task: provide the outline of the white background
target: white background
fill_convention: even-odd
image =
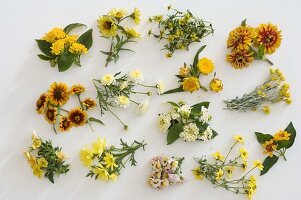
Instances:
[[[272,134],[280,129],[284,129],[292,120],[297,130],[301,129],[300,118],[300,47],[301,7],[298,1],[255,0],[251,1],[199,1],[195,0],[185,1],[162,1],[158,0],[146,1],[113,0],[107,1],[61,1],[57,0],[47,1],[25,1],[9,0],[1,3],[0,11],[1,61],[0,89],[1,93],[0,106],[1,119],[0,148],[0,200],[17,199],[122,199],[199,199],[222,200],[246,199],[220,188],[215,189],[209,181],[205,180],[201,182],[194,179],[190,170],[196,166],[193,157],[211,154],[217,150],[224,152],[232,143],[232,136],[239,133],[245,137],[246,147],[250,152],[250,159],[264,159],[263,150],[254,137],[254,131],[260,131]],[[46,91],[52,82],[61,81],[68,84],[83,83],[87,88],[85,96],[96,97],[91,79],[101,77],[104,73],[121,71],[125,73],[132,69],[139,69],[145,73],[145,83],[155,84],[157,80],[163,80],[168,88],[177,86],[175,75],[184,62],[191,63],[195,52],[203,44],[208,45],[201,55],[211,58],[215,63],[217,76],[223,80],[225,87],[220,94],[200,91],[192,95],[183,93],[163,96],[154,95],[150,98],[151,104],[148,112],[144,115],[136,116],[134,106],[125,111],[116,109],[117,114],[130,124],[129,131],[125,132],[117,121],[108,113],[101,118],[107,126],[93,125],[96,132],[92,133],[88,126],[72,129],[69,133],[55,135],[50,125],[39,115],[35,113],[35,103],[40,94]],[[284,73],[290,85],[294,103],[288,107],[284,102],[271,106],[271,114],[267,116],[260,112],[239,113],[221,110],[224,106],[222,100],[239,96],[251,90],[268,76],[268,63],[255,61],[250,67],[242,70],[235,70],[225,61],[227,36],[229,32],[237,26],[246,17],[249,25],[256,26],[260,23],[273,22],[282,29],[283,39],[281,46],[270,58]],[[148,16],[166,12],[166,5],[171,4],[181,10],[190,9],[192,13],[213,23],[215,30],[214,36],[205,38],[201,44],[192,44],[189,52],[176,52],[171,60],[164,57],[165,52],[159,51],[164,43],[157,43],[154,38],[147,37],[147,29],[157,27],[147,22]],[[169,146],[166,145],[166,135],[159,132],[156,125],[157,114],[169,108],[162,102],[184,100],[192,104],[202,101],[211,101],[210,111],[213,116],[212,127],[220,134],[213,141],[205,142],[186,143],[180,140]],[[93,141],[97,136],[106,137],[108,143],[118,146],[120,137],[130,141],[144,139],[148,144],[145,152],[139,150],[136,155],[138,166],[124,168],[117,183],[104,183],[85,177],[88,170],[82,166],[78,154],[81,148]],[[93,34],[94,43],[88,54],[81,58],[82,68],[74,66],[66,72],[60,73],[47,62],[40,60],[36,55],[40,52],[34,40],[40,37],[53,27],[63,27],[72,22],[81,22],[94,29]],[[143,34],[138,43],[129,45],[136,53],[121,53],[119,62],[104,69],[105,56],[98,51],[108,49],[108,43],[99,36],[96,21],[99,16],[106,13],[113,7],[128,9],[130,13],[135,6],[141,9],[143,22],[135,28]],[[298,134],[295,145],[287,151],[287,163],[281,159],[267,175],[258,178],[258,189],[254,198],[259,200],[268,199],[280,200],[289,197],[297,200],[300,179],[301,159],[300,154],[301,148]],[[66,175],[61,175],[53,185],[45,179],[40,180],[34,177],[23,155],[23,151],[30,145],[30,137],[34,128],[43,139],[52,139],[54,144],[62,146],[64,151],[68,154],[72,170]],[[186,156],[183,166],[183,173],[188,179],[187,183],[168,188],[163,191],[154,190],[145,183],[150,171],[149,160],[156,155],[179,156]],[[80,28],[73,33],[82,33],[88,29]],[[99,117],[99,111],[95,110],[92,115]],[[202,81],[205,83],[212,77],[208,77]],[[72,108],[72,103],[65,107]]]

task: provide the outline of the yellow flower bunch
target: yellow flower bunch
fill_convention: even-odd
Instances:
[[[163,94],[167,94],[176,92],[180,92],[184,91],[192,93],[201,89],[207,92],[207,88],[200,84],[200,75],[207,75],[213,72],[215,67],[213,62],[208,58],[204,57],[200,59],[199,60],[199,55],[206,46],[204,44],[198,51],[194,58],[194,61],[192,65],[188,66],[184,62],[184,66],[180,68],[179,73],[176,77],[179,78],[179,81],[181,85],[177,88],[169,90],[163,93]],[[223,90],[223,84],[221,80],[215,77],[216,74],[214,72],[214,76],[212,80],[210,81],[209,86],[210,90],[215,92],[219,92]]]
[[[95,179],[102,181],[111,181],[115,182],[120,174],[121,169],[125,167],[125,165],[129,160],[131,163],[131,165],[136,165],[136,161],[134,157],[135,151],[140,148],[144,149],[145,145],[144,141],[140,142],[135,141],[130,145],[129,145],[121,139],[121,144],[122,148],[117,148],[113,146],[106,146],[106,139],[97,138],[97,140],[92,143],[90,147],[83,148],[79,153],[80,159],[85,167],[88,167],[90,170],[87,175],[87,177],[95,177]],[[124,161],[125,157],[127,159]]]
[[[231,110],[243,111],[252,110],[254,111],[258,109],[262,110],[266,114],[270,114],[270,107],[266,104],[271,103],[275,103],[283,101],[288,104],[292,103],[291,95],[289,91],[289,84],[284,83],[285,79],[282,72],[278,69],[274,70],[275,69],[270,69],[270,73],[268,79],[262,84],[258,86],[251,92],[243,95],[243,97],[224,101],[226,104],[226,109]]]
[[[285,154],[287,149],[289,149],[294,143],[296,135],[296,131],[292,123],[292,121],[287,127],[285,130],[280,130],[273,135],[261,133],[259,132],[255,132],[255,134],[259,143],[261,144],[264,149],[264,154],[268,156],[263,163],[264,169],[265,170],[261,172],[261,176],[262,175],[268,172],[273,165],[279,160],[279,157],[283,157],[285,161],[286,159]]]
[[[92,28],[80,36],[76,35],[70,35],[69,32],[75,28],[82,26],[87,26],[79,23],[74,23],[70,24],[63,29],[61,28],[54,28],[47,33],[40,39],[36,40],[39,47],[43,54],[38,54],[39,58],[43,60],[49,61],[52,68],[58,63],[58,68],[60,72],[65,71],[70,68],[73,63],[80,66],[80,56],[87,53],[89,48],[92,46]]]
[[[247,150],[242,147],[239,148],[239,154],[233,158],[229,158],[231,153],[237,144],[244,145],[244,140],[241,135],[237,135],[233,137],[235,141],[225,156],[219,151],[215,152],[213,155],[215,162],[213,163],[209,162],[205,157],[195,158],[195,161],[199,164],[196,168],[192,170],[192,172],[197,180],[202,180],[204,177],[210,181],[216,187],[222,187],[237,194],[246,194],[250,200],[256,191],[256,179],[254,175],[248,176],[254,169],[264,170],[264,166],[259,160],[255,160],[251,169],[244,173],[242,175],[240,178],[232,178],[232,174],[236,168],[241,168],[245,172],[247,168],[248,158],[248,154]]]
[[[270,54],[274,53],[281,43],[282,37],[281,32],[276,25],[270,24],[272,23],[261,24],[256,28],[251,27],[246,25],[246,19],[242,21],[241,25],[230,32],[227,42],[227,48],[232,48],[231,53],[226,55],[226,59],[231,65],[233,67],[237,69],[241,69],[247,67],[252,63],[254,59],[261,60],[265,61],[272,65],[274,64],[270,60],[266,58],[265,54]]]
[[[96,107],[96,101],[88,98],[81,100],[81,93],[85,92],[85,87],[80,84],[73,85],[70,90],[66,83],[58,82],[60,83],[54,82],[46,93],[41,94],[36,103],[36,110],[38,114],[43,114],[47,122],[49,122],[53,127],[55,133],[57,133],[56,128],[57,123],[59,131],[64,132],[69,131],[72,127],[76,127],[81,126],[87,123],[91,126],[91,122],[103,123],[97,119],[92,117],[88,117],[87,111]],[[63,108],[63,107],[68,101],[71,95],[77,96],[80,106],[70,110],[70,111]],[[62,112],[66,113],[66,115],[63,115]]]
[[[24,152],[24,154],[31,168],[34,175],[39,178],[42,178],[43,174],[50,182],[54,183],[54,175],[55,173],[58,177],[60,174],[66,174],[69,170],[69,164],[65,164],[65,161],[64,161],[66,157],[63,152],[62,152],[60,147],[53,147],[51,141],[42,141],[40,137],[37,136],[35,132],[32,136],[32,142],[31,146],[28,151]]]
[[[142,37],[140,35],[135,29],[124,26],[122,23],[125,19],[130,18],[138,25],[140,21],[141,14],[138,8],[135,8],[131,14],[127,15],[127,11],[123,9],[118,9],[114,8],[106,15],[101,16],[97,21],[99,31],[102,37],[110,40],[111,44],[109,51],[100,51],[107,56],[105,67],[112,61],[117,62],[119,58],[119,51],[133,51],[130,49],[124,48],[124,45],[128,43],[135,42],[134,39]]]

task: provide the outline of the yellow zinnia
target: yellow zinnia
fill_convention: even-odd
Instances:
[[[204,75],[208,75],[210,73],[214,70],[214,64],[210,59],[206,58],[203,58],[199,60],[197,66],[200,73]]]
[[[182,86],[184,91],[186,91],[191,92],[191,93],[200,89],[200,85],[199,80],[197,77],[187,77],[189,78],[184,78],[183,81]]]
[[[254,28],[247,26],[239,26],[239,27],[233,30],[229,33],[229,36],[227,42],[227,47],[230,48],[241,50],[242,49],[246,49],[248,50],[251,45],[253,41],[256,37],[256,31]]]
[[[280,45],[282,40],[281,30],[280,29],[279,31],[277,26],[270,23],[266,23],[268,24],[260,24],[257,29],[257,40],[256,44],[259,45],[264,45],[265,49],[264,48],[265,53],[271,54],[275,52],[277,48],[279,48]]]
[[[106,37],[112,37],[116,35],[117,33],[117,26],[115,22],[111,17],[107,16],[102,16],[104,17],[100,17],[97,21],[98,23],[98,27],[101,34]]]
[[[229,54],[226,55],[226,61],[230,63],[232,67],[233,67],[237,69],[241,69],[245,67],[248,67],[249,65],[254,59],[253,53],[248,50],[242,49],[244,50],[234,50]]]

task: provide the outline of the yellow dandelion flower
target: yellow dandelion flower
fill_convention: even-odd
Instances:
[[[126,34],[128,38],[141,38],[140,32],[139,34],[135,29],[127,27],[125,27]]]
[[[98,24],[98,27],[101,34],[106,37],[112,37],[116,35],[117,33],[117,26],[115,22],[111,17],[107,16],[102,16],[97,20]]]
[[[241,135],[237,135],[233,137],[234,139],[235,140],[239,142],[240,144],[244,145],[244,140],[242,136]]]
[[[263,144],[262,144],[265,149],[264,154],[266,154],[270,157],[273,157],[273,151],[276,150],[277,146],[277,145],[273,139],[272,139],[268,141],[267,141]]]
[[[202,180],[203,176],[202,178],[202,173],[200,167],[195,168],[193,171],[192,169],[193,176],[194,174],[195,179],[200,180]]]
[[[247,161],[248,157],[248,153],[246,149],[242,148],[239,149],[241,158],[245,161]]]
[[[72,44],[69,48],[69,52],[71,52],[73,54],[82,55],[80,54],[85,54],[89,51],[88,50],[83,44],[77,43],[76,42]]]
[[[109,13],[109,15],[118,19],[119,20],[125,16],[126,15],[126,11],[123,9],[119,9],[113,8]]]
[[[247,26],[239,26],[239,27],[233,30],[229,33],[229,36],[227,42],[227,48],[240,49],[238,50],[244,49],[248,50],[251,45],[257,34],[255,29],[251,27]]]
[[[110,153],[105,153],[105,157],[103,159],[106,165],[106,168],[111,169],[112,172],[114,168],[119,166],[115,163],[115,159],[114,156]]]
[[[187,77],[189,78],[184,78],[183,82],[182,83],[183,90],[186,91],[191,92],[191,93],[196,91],[200,89],[200,85],[199,80],[197,77]]]
[[[48,102],[48,97],[46,93],[43,93],[43,95],[42,93],[36,103],[36,109],[37,113],[41,114],[43,113]]]
[[[55,41],[50,48],[51,48],[51,53],[55,55],[59,55],[64,51],[66,42],[64,39],[60,39],[60,40]]]
[[[67,102],[69,98],[69,92],[68,87],[65,83],[59,82],[60,83],[54,82],[50,87],[47,94],[49,99],[49,101],[52,105],[57,106],[62,106],[67,103]]]
[[[80,159],[82,162],[84,166],[89,167],[92,165],[93,158],[93,154],[91,150],[86,148],[84,148],[80,151],[79,156],[80,154]]]
[[[210,73],[214,70],[214,64],[210,59],[206,58],[201,58],[198,62],[197,67],[200,73],[204,75],[208,75]]]
[[[213,155],[215,159],[220,161],[224,161],[224,156],[219,152],[221,151],[218,151],[213,154]]]
[[[63,30],[63,29],[55,27],[56,28],[54,28],[45,35],[42,39],[42,40],[46,40],[47,42],[52,43],[56,42],[58,40],[65,38],[66,34]]]
[[[215,92],[219,92],[223,90],[223,84],[221,80],[217,78],[214,78],[210,81],[209,86],[210,90],[214,91]]]
[[[227,54],[226,57],[227,63],[228,61],[231,65],[233,67],[237,69],[242,69],[240,68],[248,67],[250,63],[254,60],[253,53],[247,50],[235,50],[230,53],[232,54]]]
[[[276,133],[275,132],[274,139],[275,141],[288,140],[290,139],[290,135],[292,135],[286,131],[280,130]]]
[[[279,31],[277,26],[270,23],[265,23],[267,24],[260,24],[257,28],[257,40],[256,44],[260,45],[264,45],[265,49],[265,53],[271,54],[275,52],[277,48],[279,48],[280,45],[282,40],[281,30],[280,29]]]
[[[141,14],[141,13],[139,9],[138,8],[134,8],[134,10],[132,14],[130,16],[134,21],[136,24],[139,24],[141,19],[140,20]]]
[[[253,162],[253,166],[257,168],[262,171],[264,167],[262,164],[262,162],[258,160],[256,160]]]
[[[71,110],[68,113],[68,120],[71,122],[72,126],[76,126],[75,127],[84,125],[86,123],[87,119],[87,115],[86,111],[84,111],[80,108],[75,108]]]

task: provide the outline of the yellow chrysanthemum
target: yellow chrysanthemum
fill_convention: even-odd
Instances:
[[[60,39],[60,40],[55,41],[50,48],[51,48],[51,53],[55,55],[59,55],[64,51],[66,42],[64,39]]]
[[[247,50],[243,50],[245,49],[241,50],[235,50],[230,53],[232,54],[227,54],[226,57],[227,63],[228,61],[231,65],[233,67],[237,69],[242,69],[240,68],[248,67],[250,63],[254,60],[253,53]]]
[[[40,96],[36,103],[36,109],[37,113],[41,114],[43,113],[48,101],[48,97],[46,93],[44,93],[41,95]]]
[[[184,66],[185,67],[181,67],[179,73],[179,75],[183,77],[187,77],[189,75],[190,71],[190,69],[188,67]]]
[[[274,139],[275,141],[288,140],[290,139],[290,135],[292,135],[286,131],[280,130],[274,135]]]
[[[134,21],[136,24],[139,24],[141,19],[140,20],[141,13],[139,9],[138,8],[134,8],[134,10],[132,14],[130,16]]]
[[[240,155],[243,160],[247,161],[248,157],[248,153],[246,149],[242,148],[240,148],[239,151],[240,151]]]
[[[258,160],[256,160],[253,162],[253,166],[257,168],[262,171],[264,167],[262,164],[262,162]]]
[[[200,167],[195,168],[193,171],[192,169],[193,176],[194,174],[195,179],[200,180],[202,180],[203,176],[202,178],[202,175]]]
[[[214,68],[214,64],[210,59],[206,58],[201,58],[198,62],[197,66],[200,73],[204,75],[208,75],[209,73],[213,72]]]
[[[239,27],[233,30],[229,33],[229,36],[227,42],[227,48],[240,49],[238,50],[244,49],[248,50],[251,45],[253,41],[256,37],[256,31],[254,28],[247,26],[239,26]]]
[[[63,132],[68,131],[72,128],[72,124],[70,120],[69,121],[68,117],[64,116],[61,116],[60,119],[59,126],[59,130]]]
[[[66,34],[63,30],[64,29],[59,28],[55,27],[57,28],[54,28],[45,35],[42,39],[42,40],[46,40],[47,42],[52,43],[56,42],[58,40],[65,38]]]
[[[109,179],[109,174],[107,170],[107,169],[104,168],[103,165],[100,164],[94,168],[93,167],[93,171],[92,169],[93,173],[97,175],[97,179],[103,181],[108,181]]]
[[[270,23],[265,23],[267,24],[260,24],[257,28],[257,42],[256,44],[265,46],[265,53],[271,54],[275,52],[277,48],[279,48],[280,45],[282,40],[281,30],[280,29],[279,31],[277,26]]]
[[[103,85],[111,85],[115,80],[115,78],[113,74],[107,74],[103,75],[101,82]]]
[[[215,159],[220,161],[224,161],[224,156],[219,152],[221,151],[218,151],[213,154],[213,155]]]
[[[80,54],[85,54],[89,51],[88,50],[83,44],[77,43],[76,42],[72,44],[69,48],[69,52],[71,52],[73,54],[82,55]]]
[[[104,151],[106,148],[106,138],[102,139],[98,137],[97,140],[92,143],[92,148],[91,152],[95,155],[101,156]]]
[[[223,84],[221,80],[217,78],[214,78],[210,81],[209,86],[210,90],[214,91],[215,92],[219,92],[223,90]]]
[[[123,9],[119,9],[113,8],[109,13],[109,15],[118,19],[119,20],[125,16],[126,15],[126,11]]]
[[[219,168],[220,169],[216,172],[215,176],[216,175],[215,179],[218,180],[222,179],[221,178],[224,174],[223,170]]]
[[[234,139],[235,140],[239,142],[240,144],[244,145],[244,140],[242,136],[238,135],[237,135],[233,137]]]
[[[104,17],[100,17],[97,21],[98,23],[98,27],[101,34],[106,37],[111,37],[116,35],[117,33],[117,26],[115,22],[112,18],[107,16],[102,16]]]
[[[69,92],[68,87],[65,83],[59,82],[60,83],[54,82],[50,87],[47,94],[48,94],[49,101],[52,105],[57,106],[62,106],[67,103],[67,102],[69,98]]]
[[[83,100],[82,103],[85,107],[86,109],[87,110],[95,108],[97,106],[96,101],[91,99],[92,98],[87,98]]]
[[[70,110],[68,114],[68,120],[71,122],[72,126],[76,126],[75,127],[84,125],[86,123],[87,119],[87,115],[86,111],[84,111],[80,108],[75,108],[71,110]]]
[[[114,168],[114,167],[118,167],[119,166],[115,163],[115,159],[114,156],[110,153],[105,153],[105,157],[103,158],[104,162],[105,160],[106,168],[111,169],[112,172]]]
[[[138,33],[135,29],[126,27],[125,29],[127,37],[130,38],[140,38],[141,37],[140,33]]]
[[[77,85],[73,85],[70,90],[70,94],[74,95],[75,94],[79,94],[85,91],[85,87],[84,86],[80,84],[75,84]]]
[[[264,154],[266,154],[271,157],[273,157],[273,151],[276,150],[277,146],[277,145],[273,139],[272,139],[268,141],[267,141],[263,144],[262,144],[265,149]]]
[[[182,86],[184,91],[186,91],[191,92],[191,93],[200,89],[200,85],[199,80],[197,77],[187,77],[189,78],[184,78],[183,81]]]
[[[82,162],[84,166],[89,167],[92,165],[93,157],[93,155],[92,150],[85,148],[84,148],[80,151],[79,155],[80,153],[80,159]]]

